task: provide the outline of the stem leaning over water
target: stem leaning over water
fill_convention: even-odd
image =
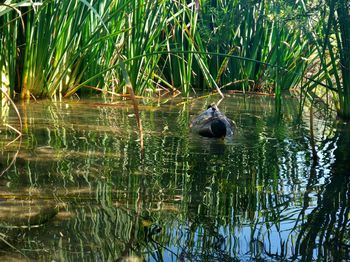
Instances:
[[[2,89],[1,90],[1,91],[11,104],[16,113],[17,114],[20,126],[20,130],[17,129],[13,127],[8,124],[6,125],[13,130],[20,136],[22,136],[22,120],[19,112],[15,104],[12,99],[11,99],[7,93],[7,92]]]
[[[143,132],[142,123],[139,115],[138,104],[137,100],[136,100],[134,92],[126,70],[124,62],[121,60],[120,59],[119,64],[120,66],[122,71],[123,77],[127,87],[128,91],[133,102],[133,105],[136,119],[138,128],[139,130],[140,146],[142,155],[143,155],[144,149],[143,136]]]
[[[9,96],[6,91],[1,88],[0,90],[4,95],[7,100],[10,101],[10,102],[14,109],[18,117],[19,122],[20,126],[20,130],[8,124],[5,124],[7,127],[15,131],[15,132],[19,135],[5,146],[8,146],[13,143],[19,139],[20,139],[19,145],[18,148],[11,161],[4,170],[0,173],[0,177],[6,172],[8,171],[10,167],[14,164],[17,158],[17,156],[19,152],[20,146],[22,142],[22,134],[23,126],[21,116],[15,104],[11,98]]]

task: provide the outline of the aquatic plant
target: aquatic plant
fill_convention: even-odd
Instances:
[[[23,97],[44,97],[69,96],[75,93],[89,93],[101,90],[112,94],[128,92],[120,63],[124,64],[134,92],[145,96],[170,92],[181,92],[185,96],[196,90],[219,91],[223,89],[275,93],[277,107],[280,107],[283,92],[298,87],[312,99],[317,96],[319,88],[333,94],[340,116],[349,117],[349,82],[348,78],[349,58],[348,6],[345,0],[319,1],[310,3],[282,1],[241,1],[227,0],[209,1],[161,0],[156,2],[141,0],[133,1],[129,0],[69,1],[25,1],[19,2],[7,0],[0,7],[0,59],[1,85],[14,97],[17,92]]]
[[[350,8],[346,1],[338,0],[330,1],[318,1],[314,3],[309,3],[303,6],[303,24],[305,35],[308,39],[308,45],[314,48],[315,54],[309,57],[311,66],[307,70],[307,74],[302,89],[310,99],[322,100],[328,104],[334,103],[339,116],[345,119],[350,119],[349,104],[349,75],[348,73],[350,65],[349,53],[350,47],[349,40],[350,32],[347,28],[350,18],[349,14]],[[325,19],[314,19],[320,17]]]
[[[121,89],[124,85],[118,61],[123,60],[126,65],[131,83],[136,93],[143,94],[155,89],[170,90],[181,90],[187,97],[192,89],[216,89],[220,86],[231,87],[246,90],[269,91],[274,90],[274,76],[280,72],[284,75],[279,84],[285,89],[295,86],[301,78],[306,63],[300,58],[310,53],[302,41],[298,30],[285,24],[279,27],[276,21],[276,4],[263,1],[253,1],[243,4],[236,1],[196,1],[189,3],[183,0],[174,2],[163,0],[158,2],[121,0],[117,1],[102,0],[91,3],[85,1],[56,1],[30,2],[16,6],[12,1],[6,1],[2,8],[0,28],[4,29],[1,36],[2,50],[7,56],[1,56],[2,74],[7,78],[8,85],[23,96],[50,97],[57,95],[71,95],[86,84],[113,92],[127,91]],[[267,64],[278,66],[283,65],[283,72]]]
[[[350,119],[350,78],[349,74],[350,66],[350,30],[348,26],[350,21],[350,7],[348,1],[342,0],[333,0],[328,2],[329,8],[329,14],[327,22],[324,26],[324,40],[321,59],[325,60],[329,60],[329,65],[330,69],[326,73],[332,74],[334,81],[329,83],[331,87],[335,84],[337,95],[336,99],[337,103],[336,105],[339,115],[346,119]],[[329,50],[329,55],[325,55],[325,50]],[[325,65],[322,69],[326,69]],[[334,48],[335,43],[337,48]]]

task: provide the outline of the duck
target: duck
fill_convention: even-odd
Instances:
[[[219,138],[232,137],[234,132],[235,123],[221,112],[216,105],[209,105],[206,111],[205,111],[199,115],[191,121],[190,127],[193,133],[196,133],[201,136],[211,138]]]

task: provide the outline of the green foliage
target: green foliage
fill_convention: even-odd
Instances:
[[[165,90],[180,91],[187,97],[193,89],[210,90],[221,87],[246,91],[273,92],[279,100],[284,90],[289,90],[301,85],[314,98],[317,86],[321,83],[334,93],[340,114],[346,116],[350,115],[349,97],[350,81],[348,77],[349,57],[349,7],[345,0],[321,1],[310,3],[299,1],[295,2],[278,0],[274,1],[253,0],[247,1],[227,0],[189,2],[185,0],[177,1],[164,0],[154,1],[137,0],[61,1],[56,0],[19,2],[7,0],[0,7],[0,52],[1,86],[25,96],[45,97],[70,96],[86,85],[112,92],[127,92],[120,63],[125,64],[126,72],[136,93],[146,95]],[[307,72],[307,81],[303,80]]]
[[[342,86],[337,81],[337,86],[339,98],[339,114],[345,118],[350,119],[350,73],[349,75],[350,67],[350,30],[349,26],[350,20],[350,6],[348,1],[342,0],[334,1],[330,1],[331,5],[331,9],[334,3],[336,10],[338,20],[334,21],[334,16],[330,16],[330,19],[335,27],[335,31],[336,41],[338,49],[339,55],[339,62],[341,70],[342,82]],[[336,68],[334,71],[337,72]]]
[[[350,30],[347,28],[350,21],[350,8],[348,1],[338,0],[333,0],[329,1],[319,1],[318,9],[316,3],[306,5],[303,12],[307,15],[304,20],[304,25],[306,29],[308,41],[309,45],[315,48],[316,54],[310,57],[312,61],[312,67],[310,67],[309,73],[311,76],[305,84],[307,94],[313,99],[323,99],[328,103],[328,97],[332,96],[339,116],[345,119],[350,119],[350,98],[349,94],[350,86],[349,74],[350,62]],[[319,16],[323,19],[314,19]]]
[[[264,63],[259,63],[248,60],[227,59],[216,57],[211,60],[211,71],[218,77],[218,81],[226,84],[229,83],[242,82],[236,80],[245,80],[242,88],[246,88],[250,91],[266,91],[273,90],[276,84],[275,79],[276,73],[282,81],[278,84],[285,90],[295,87],[300,80],[307,64],[303,56],[309,57],[313,50],[307,47],[305,39],[302,39],[299,27],[289,21],[285,15],[281,14],[279,3],[271,3],[264,1],[251,1],[244,4],[232,1],[230,5],[223,2],[217,1],[214,7],[208,1],[203,13],[202,28],[204,28],[202,35],[206,42],[207,50],[220,53],[232,54]],[[283,70],[276,70],[276,66],[282,69]],[[263,64],[268,63],[273,66]],[[287,10],[286,6],[283,10]]]
[[[300,54],[308,55],[308,50],[300,38],[300,33],[296,28],[276,27],[276,4],[263,1],[252,1],[242,4],[238,1],[207,1],[188,3],[184,0],[176,2],[164,0],[157,1],[103,0],[91,2],[83,1],[53,1],[23,3],[15,8],[13,1],[8,1],[1,7],[2,51],[9,55],[1,57],[2,75],[6,76],[11,87],[24,96],[51,97],[58,95],[70,95],[87,84],[113,92],[120,92],[125,84],[119,68],[119,61],[124,60],[132,86],[137,93],[143,94],[156,88],[178,90],[188,95],[192,88],[212,88],[223,85],[252,90],[272,91],[275,84],[274,75],[279,71],[259,62],[275,64],[280,51],[281,66],[285,67],[283,80],[280,84],[285,89],[292,87],[298,82],[305,67]],[[238,79],[242,86],[233,86]],[[13,52],[17,47],[20,52]],[[19,26],[21,20],[24,27]],[[281,41],[276,41],[277,36]],[[237,56],[243,59],[233,58]]]

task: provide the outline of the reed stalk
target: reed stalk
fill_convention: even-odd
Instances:
[[[342,76],[342,87],[339,87],[339,95],[340,105],[342,105],[339,109],[340,115],[347,119],[350,119],[350,30],[349,26],[350,20],[350,7],[348,1],[342,0],[337,1],[336,11],[338,16],[338,20],[339,30],[336,30],[336,36],[340,59],[340,64]]]
[[[300,84],[304,75],[315,60],[316,55],[326,57],[319,60],[323,70],[314,74],[312,80],[320,82],[326,81],[329,87],[334,77],[340,81],[336,84],[339,97],[339,106],[346,116],[349,110],[348,99],[350,81],[346,77],[349,66],[348,37],[349,33],[346,25],[349,20],[345,0],[329,0],[327,12],[316,11],[324,17],[330,14],[324,33],[334,33],[335,39],[323,45],[316,34],[308,32],[305,25],[309,22],[315,24],[319,33],[323,21],[310,22],[316,16],[308,17],[308,7],[315,12],[316,8],[302,1],[295,3],[283,1],[261,1],[255,0],[246,2],[237,0],[197,1],[190,2],[183,0],[176,1],[162,0],[156,2],[141,0],[133,1],[129,0],[69,1],[48,0],[42,2],[24,1],[14,4],[8,0],[0,6],[1,83],[8,86],[12,96],[17,92],[24,96],[44,97],[69,96],[76,92],[91,93],[92,89],[81,89],[85,84],[114,93],[128,92],[118,60],[123,59],[132,86],[136,94],[147,95],[157,93],[159,89],[170,90],[180,90],[184,96],[189,96],[193,90],[219,90],[219,85],[229,89],[274,93],[278,101],[284,91],[294,88]],[[311,91],[317,86],[308,81],[309,90]],[[324,47],[327,48],[330,59],[326,56]],[[301,16],[295,19],[296,12]],[[231,86],[227,83],[238,83]]]

